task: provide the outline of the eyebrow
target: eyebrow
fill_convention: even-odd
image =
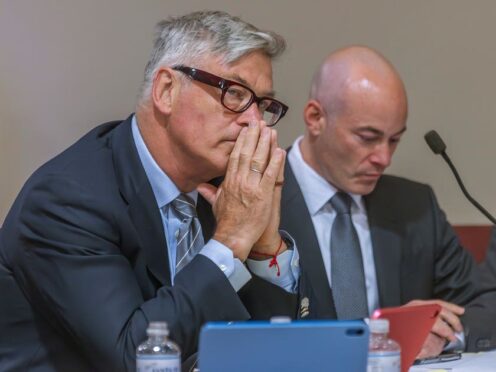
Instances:
[[[356,129],[360,132],[362,132],[366,131],[371,132],[377,135],[383,136],[384,134],[384,132],[376,128],[369,126],[365,126],[367,127],[363,127]],[[407,129],[407,127],[406,126],[396,133],[392,135],[393,137],[399,135],[403,134]]]
[[[229,79],[238,82],[248,87],[253,90],[254,90],[247,81],[237,74],[235,74]],[[271,98],[275,96],[275,92],[276,91],[272,90],[268,92],[259,96],[271,97]]]

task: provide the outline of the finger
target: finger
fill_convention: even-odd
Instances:
[[[282,192],[282,188],[284,177],[284,166],[286,158],[284,155],[282,161],[280,165],[279,172],[276,179],[274,192],[273,197],[273,205],[272,212],[274,217],[279,221],[280,217],[281,200]]]
[[[274,129],[270,128],[271,134],[270,144],[271,146],[270,152],[271,156],[273,155],[275,150],[279,148],[278,143],[278,138],[277,131]],[[282,180],[283,176],[283,171],[278,177],[278,181]]]
[[[258,183],[266,167],[269,160],[269,156],[271,145],[271,138],[272,134],[270,128],[262,127],[260,138],[257,145],[256,149],[252,157],[250,164],[250,176],[255,176]]]
[[[430,333],[426,339],[423,345],[421,350],[416,358],[420,359],[437,356],[441,353],[444,347],[445,341],[444,339],[439,337],[432,333]]]
[[[437,336],[431,333],[430,333],[426,339],[422,347],[421,351],[417,357],[419,359],[437,356],[441,353],[444,347],[445,341],[444,339]]]
[[[439,315],[449,326],[457,332],[461,332],[463,331],[463,327],[460,320],[458,316],[448,310],[443,308],[443,309]]]
[[[452,303],[438,299],[433,299],[435,300],[428,300],[424,302],[437,304],[457,315],[461,315],[465,312],[464,308],[453,303]]]
[[[461,315],[465,312],[464,308],[453,303],[437,299],[432,299],[434,300],[415,300],[411,301],[406,305],[413,306],[431,304],[437,304],[444,308],[445,308],[457,315]]]
[[[284,173],[286,157],[284,155],[279,171],[276,182],[275,186],[280,188],[281,190],[284,182]],[[273,131],[274,135],[273,134],[274,140],[274,142],[275,146],[277,146],[277,133],[274,129]],[[275,147],[274,150],[275,150],[276,147]]]
[[[278,148],[274,152],[265,171],[261,180],[260,185],[266,192],[272,192],[282,165],[285,158],[286,153],[283,149]]]
[[[433,328],[432,328],[431,332],[437,335],[442,338],[452,341],[456,340],[456,337],[454,333],[452,328],[445,322],[440,318],[438,318],[434,324]]]
[[[206,183],[203,183],[197,186],[197,190],[202,196],[205,199],[212,205],[215,203],[217,195],[218,188],[210,184]]]
[[[233,149],[230,155],[226,172],[226,178],[231,174],[236,173],[239,165],[239,159],[241,151],[242,148],[245,141],[247,129],[245,126],[240,132],[236,141]]]
[[[271,128],[271,156],[275,150],[276,149],[279,147],[278,144],[278,139],[277,132],[276,130]]]
[[[457,315],[461,315],[464,314],[465,310],[466,309],[453,303],[448,302],[440,300],[437,300],[442,307]]]
[[[246,132],[246,136],[240,153],[238,167],[237,171],[241,174],[248,174],[251,163],[252,157],[259,141],[260,135],[260,124],[256,121],[251,121],[248,127]]]
[[[441,310],[438,316],[443,321],[449,325],[455,332],[463,332],[463,326],[457,314],[452,312],[450,309],[452,309],[458,312],[462,311],[463,314],[464,308],[448,302],[440,300],[414,300],[409,302],[404,306],[415,306],[432,304],[436,304],[441,306]]]

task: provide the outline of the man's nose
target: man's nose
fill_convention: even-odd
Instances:
[[[376,165],[378,165],[382,168],[384,169],[388,167],[391,163],[392,156],[394,151],[389,144],[390,143],[385,142],[376,146],[373,153],[370,158],[370,161]]]
[[[246,125],[250,122],[253,121],[258,121],[262,120],[263,116],[259,109],[259,108],[256,102],[253,102],[248,108],[248,109],[241,113],[238,118],[238,122],[239,122]]]

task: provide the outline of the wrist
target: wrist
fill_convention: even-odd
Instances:
[[[273,267],[274,265],[277,269],[277,276],[280,276],[280,269],[279,264],[277,260],[277,256],[281,253],[284,245],[286,251],[287,247],[282,237],[280,237],[280,241],[276,250],[272,254],[270,253],[260,252],[253,249],[252,250],[249,255],[250,260],[251,259],[258,260],[265,260],[271,258],[270,262],[269,263],[269,268]]]
[[[275,255],[282,253],[288,249],[288,247],[284,239],[278,234],[274,238],[261,243],[260,241],[256,242],[252,248],[249,257],[255,259],[266,259]]]
[[[277,244],[272,245],[270,249],[260,250],[255,247],[254,246],[249,255],[249,258],[255,260],[264,260],[277,256],[287,250],[287,246],[283,239],[281,237],[279,241]]]
[[[224,245],[232,251],[235,258],[239,258],[241,261],[245,261],[249,252],[251,245],[251,243],[237,236],[230,234],[220,232],[216,232],[213,237],[213,239]]]

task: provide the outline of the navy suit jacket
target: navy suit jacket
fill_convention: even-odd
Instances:
[[[38,169],[25,184],[9,213],[0,232],[0,370],[60,371],[135,370],[135,348],[146,338],[145,331],[149,321],[164,320],[168,322],[172,338],[181,346],[183,360],[196,351],[200,328],[206,321],[262,319],[278,314],[294,316],[296,312],[296,297],[256,276],[237,294],[219,268],[205,256],[197,255],[175,278],[175,284],[171,286],[167,248],[160,214],[152,190],[138,156],[132,137],[129,117],[125,122],[112,122],[97,127],[65,151]],[[208,202],[199,197],[197,208],[206,242],[212,236],[215,224]]]
[[[370,230],[379,296],[380,307],[400,306],[414,299],[440,299],[466,306],[466,312],[462,319],[467,337],[467,350],[484,350],[496,347],[496,282],[483,286],[480,273],[471,254],[461,247],[453,230],[439,206],[432,190],[429,186],[397,177],[383,175],[380,179],[374,191],[365,197],[365,202]],[[299,247],[302,291],[309,293],[309,318],[336,318],[336,313],[330,288],[313,224],[301,191],[288,161],[285,171],[285,182],[282,197],[281,228],[287,230],[298,243]]]

